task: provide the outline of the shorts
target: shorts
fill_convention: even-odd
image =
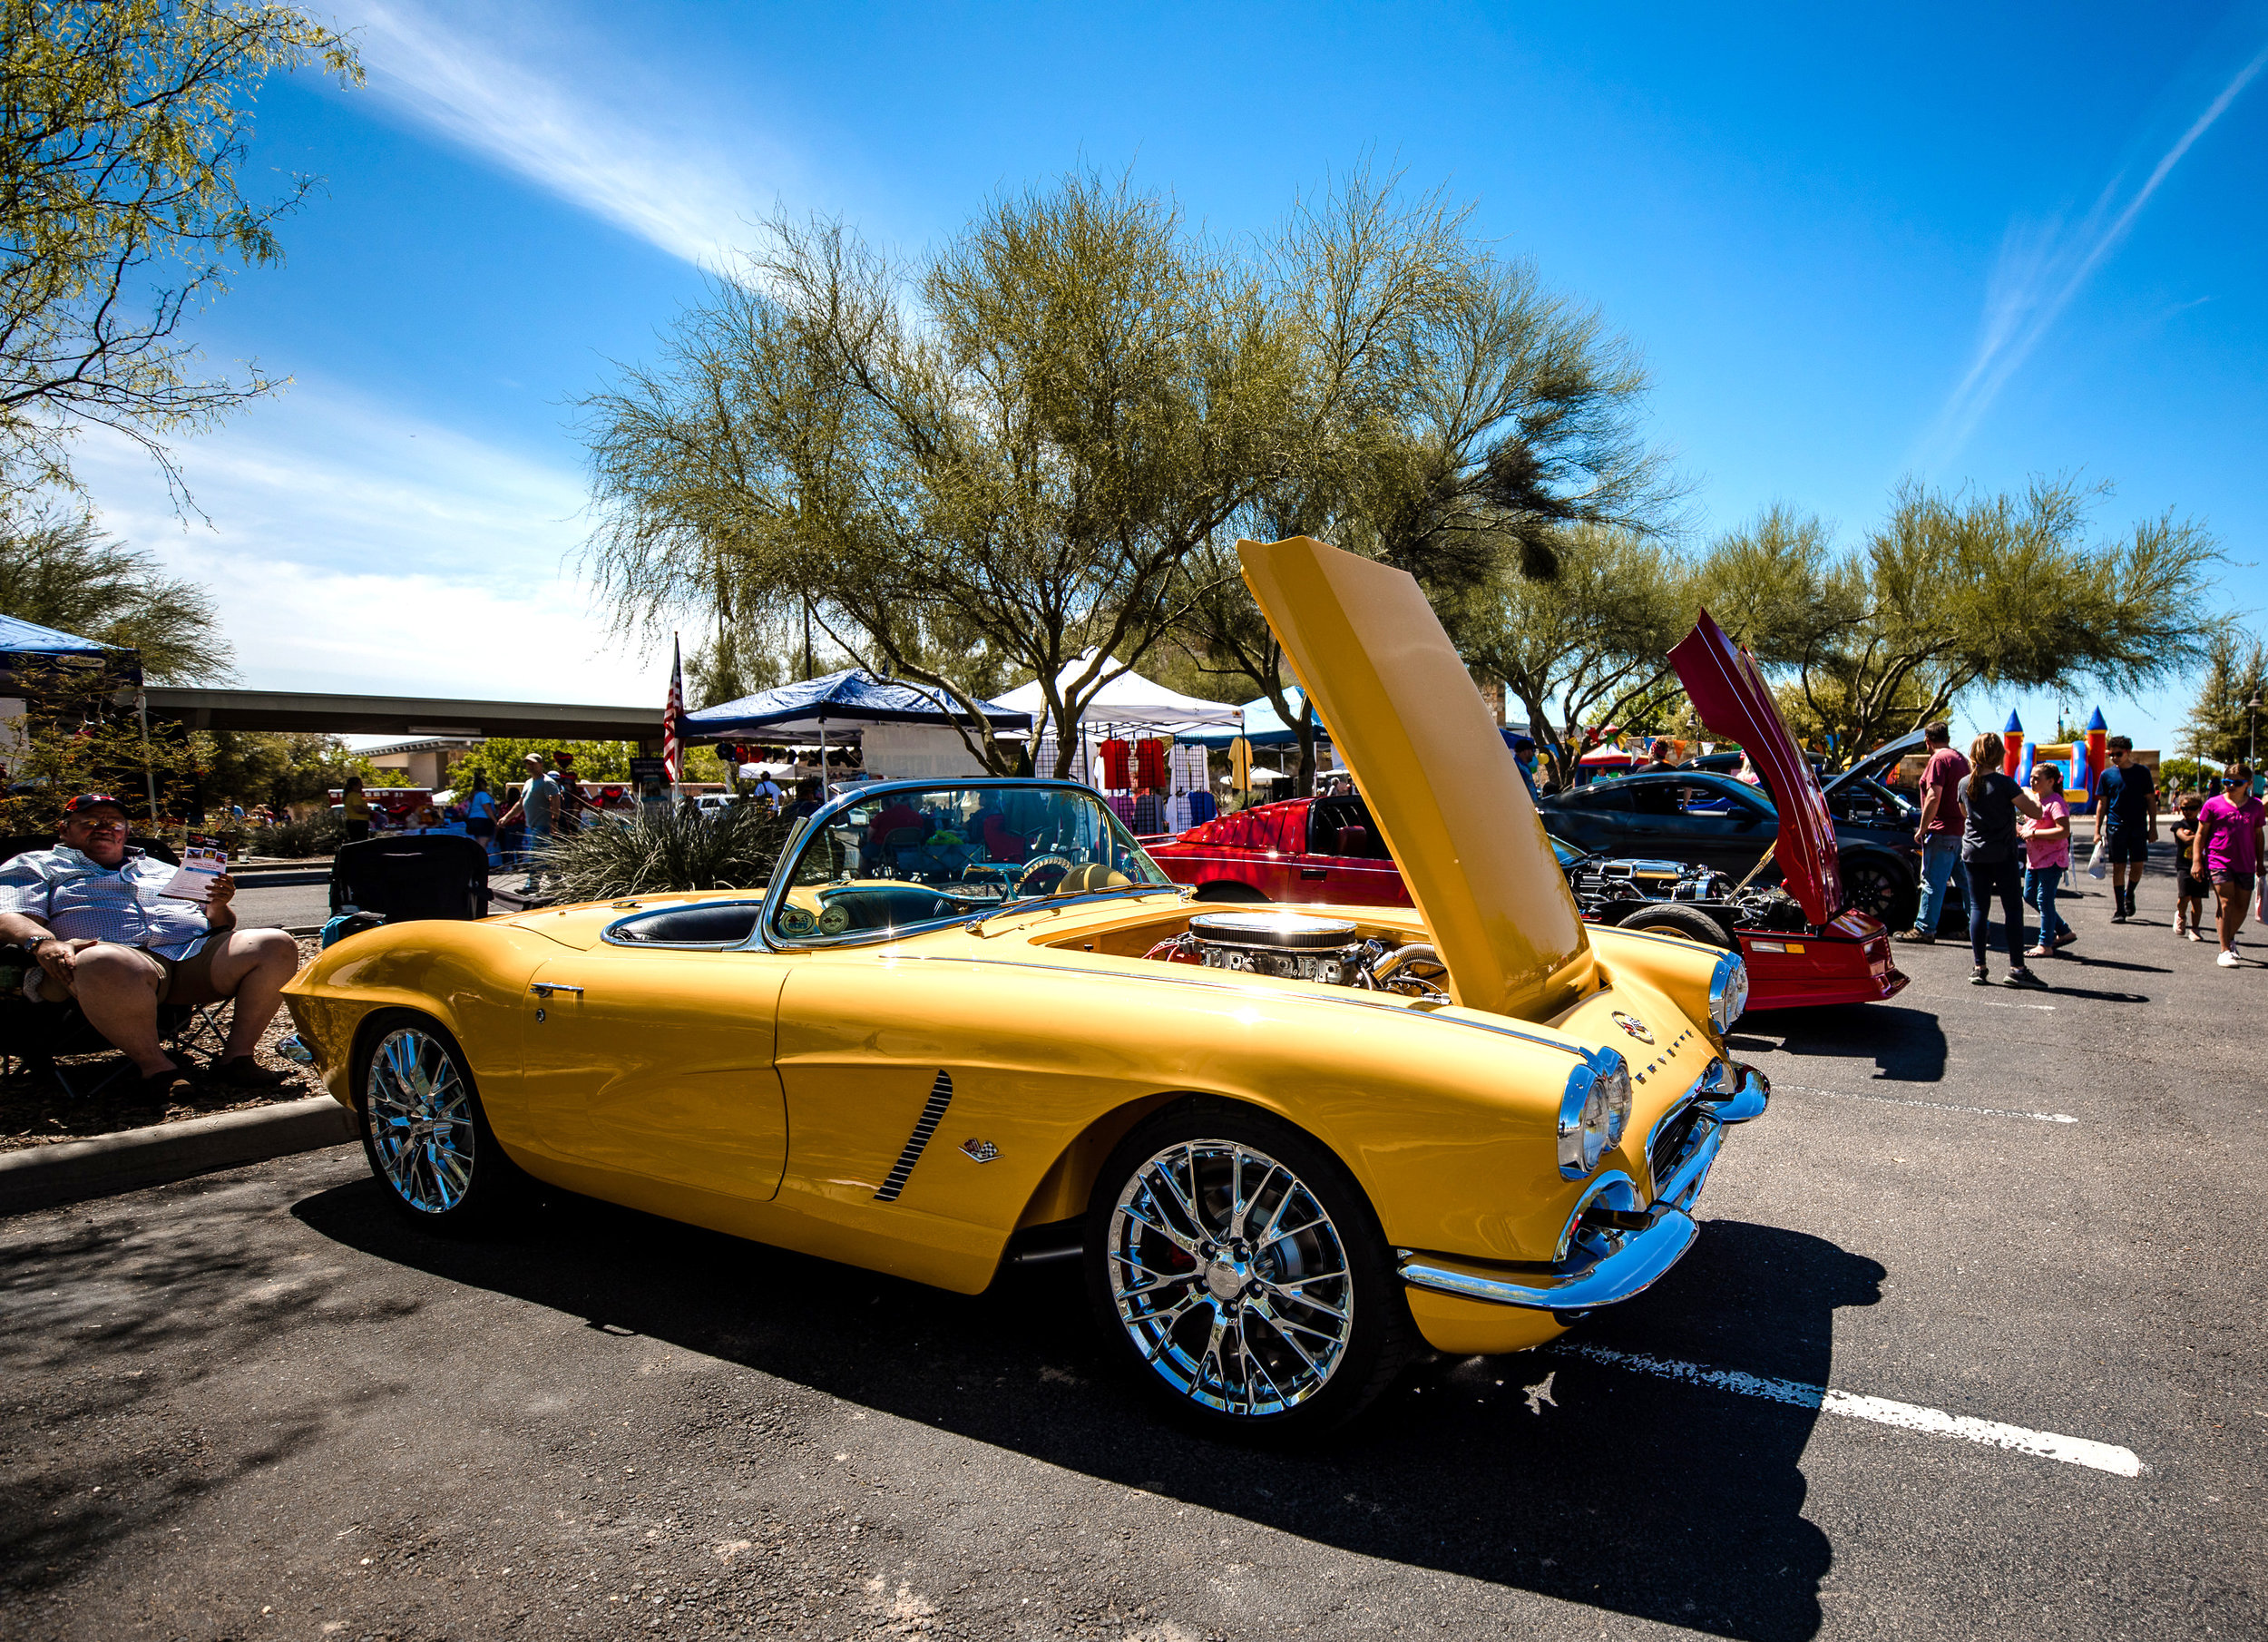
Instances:
[[[2178,875],[2177,894],[2179,898],[2202,902],[2212,897],[2212,885],[2209,879],[2196,877],[2185,871]]]
[[[154,992],[155,1002],[165,1003],[182,969],[200,957],[213,938],[208,934],[178,960],[141,947],[127,948],[157,967],[160,972]],[[35,964],[26,972],[22,988],[23,995],[32,1002],[64,1002],[69,995],[60,992],[44,968]]]
[[[2148,842],[2146,829],[2140,826],[2122,827],[2114,826],[2107,832],[2107,860],[2113,864],[2145,864],[2148,858]]]
[[[2232,892],[2240,898],[2250,895],[2253,892],[2256,882],[2256,874],[2249,872],[2216,872],[2214,875],[2214,885],[2217,890]]]

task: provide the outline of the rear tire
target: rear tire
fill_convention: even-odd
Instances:
[[[1618,927],[1680,937],[1730,953],[1739,951],[1737,941],[1717,920],[1696,907],[1669,904],[1643,906],[1620,920]]]
[[[1312,1436],[1350,1421],[1390,1383],[1408,1358],[1416,1334],[1402,1284],[1369,1201],[1330,1150],[1291,1124],[1250,1106],[1205,1098],[1166,1109],[1136,1127],[1116,1148],[1099,1176],[1088,1215],[1084,1257],[1091,1304],[1120,1364],[1178,1417],[1215,1434],[1259,1438]]]
[[[1913,874],[1885,856],[1853,852],[1842,856],[1837,864],[1847,906],[1869,914],[1892,929],[1911,928],[1920,908],[1920,886]]]
[[[468,1062],[454,1038],[437,1021],[407,1012],[393,1012],[374,1021],[363,1035],[356,1070],[359,1094],[359,1124],[367,1160],[397,1213],[429,1229],[453,1235],[476,1230],[489,1219],[524,1178],[504,1155],[485,1118]]]

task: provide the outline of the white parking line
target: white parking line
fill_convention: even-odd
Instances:
[[[2001,1109],[1993,1109],[1810,1087],[1775,1080],[1774,1088],[1816,1093],[1833,1098],[1980,1115],[2006,1116],[2063,1124],[2076,1124],[2080,1120],[2069,1114],[2024,1111]]]
[[[1991,1000],[1983,1000],[1984,1006],[2053,1012],[2058,1006],[2051,1004],[2036,1004]]]
[[[2132,1478],[2146,1469],[2133,1451],[2123,1447],[1951,1413],[1945,1411],[1790,1381],[1720,1369],[1561,1340],[1543,1348],[1548,1353],[1582,1358],[1600,1364],[1931,1434],[1946,1435]]]

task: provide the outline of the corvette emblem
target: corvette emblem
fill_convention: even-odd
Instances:
[[[1642,1021],[1628,1014],[1621,1012],[1615,1012],[1611,1018],[1627,1034],[1642,1042],[1651,1044],[1654,1041],[1651,1031]]]
[[[972,1138],[964,1141],[959,1149],[977,1163],[982,1164],[994,1160],[1000,1154],[998,1148],[991,1142]]]

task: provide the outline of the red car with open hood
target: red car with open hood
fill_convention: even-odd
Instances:
[[[1772,846],[1782,885],[1762,890],[1737,888],[1723,875],[1674,862],[1607,860],[1556,845],[1585,918],[1704,941],[1740,951],[1750,965],[1752,1010],[1885,1001],[1905,986],[1882,922],[1848,905],[1838,872],[1834,826],[1819,782],[1752,661],[1703,611],[1693,631],[1670,654],[1705,728],[1746,749],[1774,793],[1790,793]],[[1147,845],[1150,856],[1177,882],[1195,885],[1201,899],[1361,905],[1409,905],[1412,898],[1360,796],[1347,795],[1282,801],[1237,812]]]

